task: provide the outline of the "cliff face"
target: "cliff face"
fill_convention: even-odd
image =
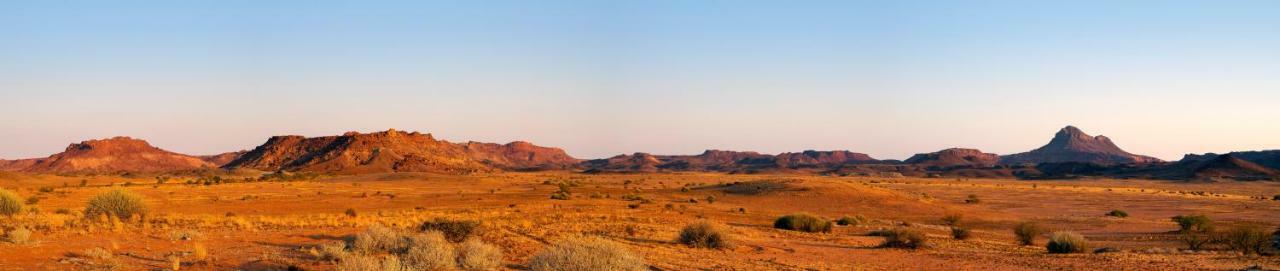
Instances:
[[[1005,156],[1000,159],[1000,164],[1028,164],[1051,163],[1078,162],[1100,164],[1137,164],[1163,162],[1153,157],[1132,154],[1121,149],[1105,136],[1090,136],[1074,126],[1067,126],[1056,133],[1054,138],[1046,145],[1040,148],[1027,152]]]
[[[347,173],[399,172],[431,172],[454,173],[482,172],[504,170],[563,169],[572,167],[579,162],[559,149],[538,146],[525,142],[515,142],[503,145],[488,143],[472,143],[459,144],[435,139],[429,134],[389,130],[384,132],[368,133],[349,133],[339,136],[307,138],[300,136],[279,136],[270,138],[267,142],[224,166],[230,169],[245,168],[269,171],[293,171]]]

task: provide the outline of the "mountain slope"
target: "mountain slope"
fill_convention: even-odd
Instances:
[[[68,146],[64,152],[52,155],[46,158],[19,160],[6,167],[16,171],[42,173],[106,173],[129,172],[160,172],[212,168],[216,168],[213,164],[196,157],[171,152],[154,147],[145,141],[126,137],[115,137],[107,139],[86,141]]]
[[[278,136],[270,138],[267,142],[224,166],[229,169],[244,168],[268,171],[296,171],[342,173],[347,174],[385,172],[425,172],[464,173],[503,170],[560,169],[571,167],[579,162],[559,149],[538,146],[525,142],[515,142],[503,145],[475,142],[460,144],[435,139],[432,135],[389,130],[384,132],[364,133],[349,132],[343,135],[309,138],[298,136]]]
[[[1000,164],[1027,164],[1075,162],[1093,163],[1106,165],[1110,164],[1153,163],[1162,161],[1152,157],[1132,154],[1121,149],[1105,136],[1090,136],[1074,126],[1067,126],[1056,133],[1054,138],[1045,146],[1028,152],[1004,156],[1000,160]]]

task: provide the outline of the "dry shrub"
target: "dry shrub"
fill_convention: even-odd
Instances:
[[[1179,234],[1178,240],[1186,244],[1189,250],[1200,250],[1210,243],[1214,241],[1214,237],[1208,233],[1194,232],[1184,232]]]
[[[851,217],[847,216],[842,217],[836,221],[837,225],[846,226],[856,226],[860,224],[865,223],[868,219],[864,216],[859,214]]]
[[[192,256],[195,261],[202,262],[207,260],[209,256],[208,254],[208,250],[205,245],[200,243],[196,243],[192,245]]]
[[[100,247],[96,247],[85,250],[83,253],[83,255],[91,259],[102,260],[109,260],[113,258],[113,254],[109,251]]]
[[[648,266],[642,258],[628,250],[622,245],[597,237],[579,237],[568,239],[556,244],[533,256],[530,260],[529,267],[531,271],[595,271],[599,270],[622,271],[641,271],[648,270]]]
[[[958,225],[962,222],[963,218],[962,214],[957,213],[955,214],[951,214],[945,215],[942,219],[942,220],[945,226],[946,225],[953,226]]]
[[[451,242],[461,242],[472,236],[477,235],[483,230],[479,221],[463,220],[454,220],[442,218],[437,218],[430,221],[423,222],[418,229],[421,231],[440,231]]]
[[[1052,233],[1046,246],[1049,253],[1082,253],[1088,250],[1089,245],[1087,239],[1078,233],[1065,231],[1061,231]]]
[[[681,230],[678,238],[678,242],[696,248],[724,249],[732,247],[732,239],[729,234],[721,224],[705,221],[700,221],[687,225]]]
[[[1020,245],[1034,245],[1036,237],[1044,233],[1044,229],[1037,224],[1033,222],[1024,222],[1017,225],[1013,230],[1014,233]]]
[[[15,193],[11,191],[3,189],[0,189],[0,215],[11,216],[21,213],[24,209],[24,205],[20,197]]]
[[[405,248],[405,239],[399,232],[380,225],[375,225],[369,227],[364,231],[357,234],[352,241],[351,247],[356,251],[363,253],[390,252],[396,252]]]
[[[918,230],[907,228],[898,228],[879,232],[878,235],[882,236],[886,239],[881,245],[882,247],[903,248],[916,249],[926,247],[928,244],[928,240],[924,233],[923,233]]]
[[[774,228],[807,232],[830,232],[832,228],[833,223],[817,216],[805,213],[801,213],[783,216],[774,221]]]
[[[963,227],[952,227],[951,230],[952,237],[957,240],[968,240],[971,236],[971,230],[967,228]]]
[[[1272,236],[1260,228],[1255,226],[1239,226],[1221,234],[1220,240],[1229,248],[1245,254],[1260,254],[1268,248]]]
[[[407,268],[398,258],[390,256],[382,257],[363,255],[353,255],[342,260],[337,266],[335,270],[340,271],[391,271],[414,270],[420,270]]]
[[[25,228],[19,228],[8,232],[6,235],[6,240],[11,243],[18,244],[27,244],[31,242],[30,237],[32,233],[31,231]]]
[[[97,194],[88,200],[86,207],[85,212],[85,217],[97,217],[102,215],[106,215],[123,219],[128,219],[135,216],[142,216],[146,214],[147,208],[142,199],[142,197],[133,192],[120,189],[117,189]]]
[[[452,245],[447,241],[442,233],[434,231],[424,233],[418,234],[407,237],[405,245],[405,249],[401,258],[406,266],[412,267],[412,270],[448,270],[454,268],[456,253]]]
[[[335,242],[337,241],[324,244],[320,245],[317,254],[317,258],[324,261],[335,261],[343,259],[347,256],[347,247],[345,242]]]
[[[1126,212],[1122,210],[1113,210],[1105,214],[1107,216],[1121,218],[1125,218],[1129,216],[1130,215]]]
[[[476,239],[469,239],[458,245],[457,265],[460,269],[468,271],[481,271],[496,270],[501,266],[503,258],[503,254],[501,250],[495,246],[488,244]]]

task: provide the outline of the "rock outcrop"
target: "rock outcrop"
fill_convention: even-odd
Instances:
[[[1137,164],[1163,162],[1153,157],[1132,154],[1121,149],[1108,138],[1104,136],[1090,136],[1074,126],[1067,126],[1059,131],[1049,143],[1042,147],[1028,152],[1004,156],[1000,160],[1000,164],[1029,164],[1074,162],[1091,163],[1104,165],[1121,164]]]

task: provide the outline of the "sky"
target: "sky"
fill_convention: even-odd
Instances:
[[[1094,135],[1105,135],[1130,152],[1174,160],[1187,153],[1280,149],[1280,6],[1280,1],[663,1],[38,1],[0,0],[0,159],[44,157],[82,140],[124,135],[144,139],[161,148],[187,154],[210,154],[253,148],[274,135],[320,136],[394,129],[426,132],[450,141],[506,142],[520,140],[562,148],[577,158],[600,158],[626,153],[695,154],[711,148],[776,153],[809,150],[851,150],[887,160],[953,147],[969,147],[1002,155],[1030,150],[1045,144],[1059,128],[1072,124]]]

